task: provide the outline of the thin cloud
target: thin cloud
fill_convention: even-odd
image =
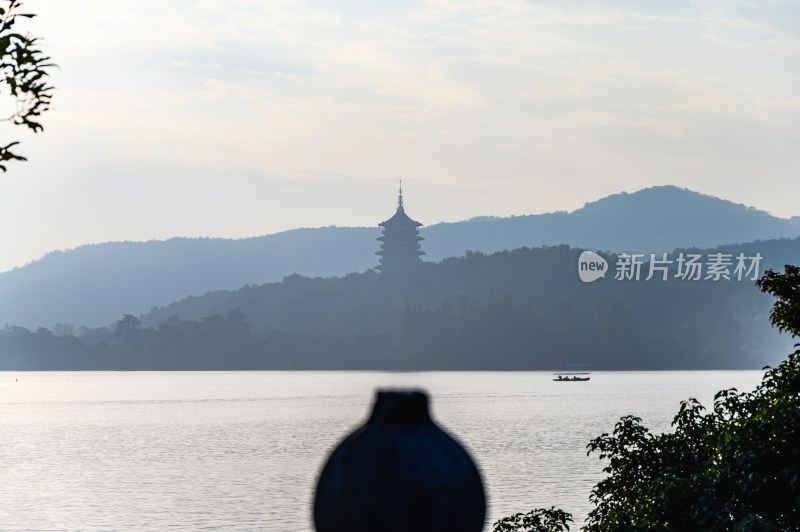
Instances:
[[[369,4],[363,9],[337,2],[234,0],[221,4],[216,0],[146,0],[126,3],[88,0],[78,8],[63,1],[47,0],[30,7],[39,15],[27,24],[60,66],[53,79],[58,89],[52,115],[45,117],[46,134],[24,142],[29,147],[25,183],[50,183],[80,174],[84,161],[96,161],[109,177],[102,187],[90,184],[127,208],[113,209],[91,234],[76,230],[85,240],[113,240],[112,229],[162,235],[173,223],[167,210],[131,221],[113,212],[150,212],[124,195],[133,174],[119,171],[132,161],[146,160],[153,172],[140,196],[159,195],[158,183],[186,182],[198,167],[212,169],[223,197],[228,187],[252,187],[250,196],[264,198],[259,210],[280,212],[309,226],[342,223],[319,203],[286,210],[281,183],[334,174],[390,182],[400,174],[449,194],[426,219],[460,219],[477,215],[554,210],[582,204],[605,194],[666,182],[720,191],[732,199],[752,198],[756,205],[783,215],[796,214],[800,145],[796,125],[800,117],[800,27],[793,23],[798,7],[789,3],[692,1],[627,3],[613,9],[599,4],[530,3],[519,0],[439,0]],[[7,207],[8,227],[35,226],[31,216],[69,216],[65,205],[80,201],[78,185],[49,202]],[[181,228],[218,222],[232,228],[239,212],[204,203],[193,208],[203,220],[181,219]],[[786,190],[779,198],[759,189],[765,177]],[[79,244],[60,237],[48,247],[63,248]],[[43,231],[24,235],[31,240],[51,238]],[[0,227],[0,239],[19,238]],[[337,199],[347,201],[348,189],[343,185]],[[260,212],[242,213],[242,220],[253,220]],[[40,197],[13,189],[14,197]],[[239,175],[259,176],[242,184]]]

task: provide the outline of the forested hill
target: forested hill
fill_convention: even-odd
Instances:
[[[334,275],[366,269],[365,264],[374,265],[378,229],[325,227],[312,229],[298,229],[272,235],[244,239],[176,238],[164,241],[132,242],[114,242],[83,246],[74,250],[53,252],[27,266],[0,274],[0,322],[27,326],[52,325],[59,322],[77,325],[102,325],[123,312],[143,313],[154,305],[165,304],[190,294],[198,294],[217,289],[234,289],[249,283],[274,281],[294,272],[312,276]]]
[[[724,253],[732,262],[726,271],[731,280],[701,280],[675,279],[678,254],[668,259],[674,261],[665,281],[659,274],[646,281],[649,265],[643,265],[640,279],[614,279],[618,256],[604,255],[611,270],[604,278],[586,284],[577,277],[580,250],[564,246],[520,249],[488,255],[477,253],[422,266],[415,275],[395,276],[368,272],[327,279],[292,275],[279,282],[191,297],[138,318],[128,315],[112,327],[83,331],[79,338],[55,335],[45,330],[6,329],[0,339],[0,369],[295,369],[559,369],[570,363],[589,363],[596,369],[662,369],[757,368],[782,360],[792,342],[769,327],[767,315],[773,301],[755,288],[751,273],[736,281],[735,256],[763,257],[758,274],[766,267],[782,269],[784,263],[800,263],[800,239],[768,241],[713,250],[683,250],[684,255],[700,255],[706,268],[713,255]]]
[[[366,270],[377,265],[379,227],[369,228],[335,228],[299,229],[266,236],[235,240],[177,238],[165,241],[105,243],[52,253],[24,267],[0,274],[0,322],[31,327],[64,323],[95,326],[108,323],[110,318],[125,313],[141,314],[155,305],[164,305],[188,295],[275,281],[292,274],[328,277]],[[562,244],[600,250],[657,252],[690,246],[709,247],[738,242],[800,236],[800,218],[779,219],[764,212],[691,191],[670,186],[649,188],[632,194],[617,194],[589,204],[571,213],[562,212],[506,218],[485,217],[457,223],[441,223],[422,228],[424,259],[433,262],[471,250],[487,253],[515,248]],[[432,222],[414,212],[413,201],[408,207],[409,214],[427,224]]]

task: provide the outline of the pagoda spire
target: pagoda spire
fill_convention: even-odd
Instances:
[[[401,209],[403,208],[403,204],[402,185],[402,179],[398,182],[400,182],[398,198],[398,208]]]

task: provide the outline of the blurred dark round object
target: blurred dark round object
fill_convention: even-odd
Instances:
[[[446,530],[465,532],[478,532],[482,530],[485,518],[485,496],[479,472],[471,458],[461,445],[433,422],[429,415],[427,394],[417,391],[378,391],[370,418],[365,424],[346,437],[331,454],[319,477],[314,504],[314,521],[317,532],[440,532]]]

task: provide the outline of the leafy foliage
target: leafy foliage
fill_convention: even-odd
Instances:
[[[783,274],[768,269],[756,284],[762,291],[767,292],[778,298],[770,314],[770,322],[782,332],[788,332],[794,336],[800,336],[800,267],[791,265],[785,265]]]
[[[595,487],[590,498],[595,505],[585,531],[637,530],[646,529],[672,531],[715,530],[796,530],[800,528],[800,362],[800,348],[776,368],[768,371],[760,385],[751,393],[739,393],[735,389],[723,390],[716,395],[713,411],[708,414],[694,398],[683,402],[673,422],[674,432],[654,435],[641,425],[641,419],[631,416],[623,417],[615,427],[612,435],[604,434],[589,444],[589,452],[596,452],[610,464],[603,470],[610,475]]]
[[[568,523],[573,521],[570,514],[554,507],[547,509],[535,509],[525,514],[519,513],[504,518],[494,523],[493,528],[493,532],[558,532],[570,530]]]
[[[609,475],[594,487],[590,499],[594,506],[583,529],[589,532],[648,530],[676,532],[707,531],[783,531],[800,530],[800,343],[794,352],[774,369],[768,368],[761,383],[753,392],[741,393],[733,388],[716,393],[713,409],[708,413],[696,399],[684,400],[674,420],[672,433],[652,434],[636,416],[625,416],[615,426],[611,435],[605,433],[588,444],[588,451],[609,462],[603,470]],[[800,304],[800,271],[795,266],[786,266],[784,274],[767,271],[757,284],[761,289],[778,297],[771,315],[772,324],[781,330],[797,335]],[[507,528],[496,528],[494,532],[527,530],[519,527],[521,513],[495,524],[509,523]],[[547,529],[547,523],[538,521],[536,531],[560,531],[559,524]],[[544,510],[533,510],[532,516]]]
[[[34,14],[18,12],[22,4],[19,0],[3,0],[4,5],[0,9],[0,84],[5,84],[9,96],[14,100],[15,108],[11,115],[2,119],[17,125],[25,126],[35,133],[44,130],[38,118],[49,109],[53,87],[48,84],[48,70],[54,66],[38,47],[40,39],[12,31],[18,18],[34,18]],[[0,147],[0,170],[6,171],[4,161],[27,159],[11,150],[20,142],[16,141]]]

